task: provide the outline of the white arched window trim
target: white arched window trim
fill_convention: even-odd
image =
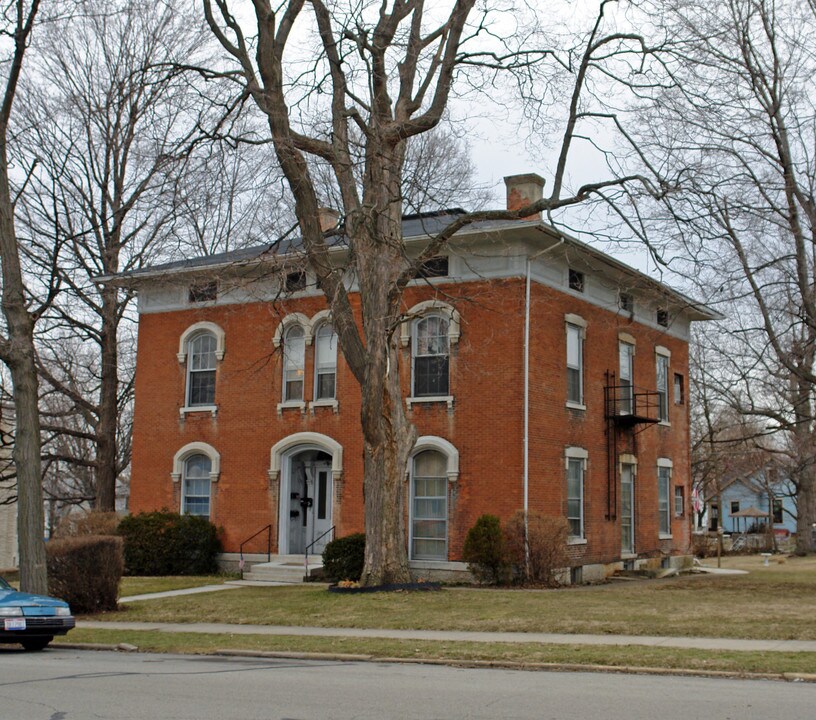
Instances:
[[[435,313],[445,316],[448,321],[448,338],[451,345],[457,344],[460,336],[460,316],[457,310],[450,305],[438,300],[429,300],[418,303],[408,310],[401,325],[401,333],[400,337],[402,347],[408,347],[410,341],[413,321],[423,316]]]
[[[298,446],[316,446],[332,456],[332,474],[333,480],[339,480],[343,472],[343,448],[337,441],[330,437],[319,433],[311,432],[300,432],[288,436],[279,441],[272,446],[270,454],[270,464],[268,475],[271,482],[275,482],[279,479],[283,458],[288,451]]]
[[[207,443],[199,442],[191,442],[182,447],[174,456],[173,465],[173,469],[171,476],[173,482],[179,482],[182,476],[185,461],[191,456],[199,454],[205,455],[211,459],[210,482],[217,482],[220,475],[220,455],[217,450]]]
[[[214,335],[216,339],[216,359],[219,361],[223,360],[225,352],[225,332],[221,327],[214,323],[207,321],[201,321],[190,326],[184,331],[180,337],[179,349],[177,356],[179,363],[185,363],[187,359],[187,349],[189,341],[196,335],[204,332],[208,332]]]
[[[285,333],[292,325],[299,325],[303,328],[306,347],[312,344],[312,324],[308,317],[302,313],[292,313],[285,316],[281,321],[276,329],[273,339],[274,348],[279,348],[282,344]]]
[[[410,461],[412,461],[414,456],[424,451],[433,450],[440,452],[447,458],[447,465],[446,472],[449,482],[453,483],[458,480],[459,472],[459,453],[455,446],[446,439],[436,436],[420,436],[416,442],[410,456]]]

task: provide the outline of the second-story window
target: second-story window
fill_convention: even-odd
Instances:
[[[284,389],[283,398],[284,402],[296,402],[303,401],[305,368],[305,334],[303,328],[298,325],[293,325],[286,331],[283,344],[284,368]]]
[[[661,422],[669,422],[669,359],[667,356],[658,354],[656,357],[656,386],[658,397],[658,420]]]
[[[187,399],[187,407],[215,405],[216,355],[217,340],[213,334],[206,332],[194,336],[188,343]]]
[[[567,370],[567,402],[583,405],[583,349],[582,328],[568,322],[566,326],[567,340],[567,356],[566,360]]]
[[[335,398],[336,390],[337,344],[337,337],[331,324],[325,323],[318,330],[315,336],[315,400],[330,400]]]
[[[448,320],[440,315],[429,315],[415,321],[413,328],[413,397],[444,396],[449,395],[449,353]]]
[[[622,414],[632,414],[634,407],[633,368],[634,346],[630,342],[619,341],[619,412]]]

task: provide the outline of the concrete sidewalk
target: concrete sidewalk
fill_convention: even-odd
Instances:
[[[107,622],[77,621],[77,627],[84,629],[106,629],[155,631],[173,633],[197,633],[235,635],[262,635],[369,638],[455,642],[555,644],[639,646],[717,650],[780,652],[816,652],[816,641],[780,640],[761,640],[718,638],[571,634],[414,630],[254,625],[244,625],[221,623],[195,623],[189,624],[171,623]]]

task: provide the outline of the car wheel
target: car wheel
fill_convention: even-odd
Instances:
[[[20,642],[26,651],[40,651],[47,647],[53,638],[51,637],[43,637],[39,638],[35,638],[23,640]]]

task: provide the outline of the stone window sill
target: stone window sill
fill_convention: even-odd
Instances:
[[[198,406],[186,406],[179,409],[180,415],[182,418],[189,414],[202,413],[210,413],[213,418],[217,415],[218,407],[217,405],[202,405]]]
[[[279,416],[282,415],[284,410],[293,409],[300,409],[301,414],[305,414],[307,405],[304,401],[286,401],[277,405],[277,412]]]
[[[669,533],[659,533],[658,538],[660,540],[669,540],[673,539],[673,535]]]
[[[582,545],[586,545],[588,541],[586,538],[574,537],[570,537],[568,540],[568,545],[572,546],[574,545],[578,546]]]
[[[586,405],[581,403],[577,403],[572,401],[567,401],[565,406],[570,409],[585,411],[586,409]]]
[[[453,408],[454,397],[451,394],[446,396],[434,396],[412,397],[406,398],[406,404],[409,410],[415,404],[422,404],[445,403],[449,410]]]
[[[321,399],[312,401],[309,405],[309,410],[313,415],[315,408],[331,408],[335,413],[339,413],[339,404],[337,399]]]

